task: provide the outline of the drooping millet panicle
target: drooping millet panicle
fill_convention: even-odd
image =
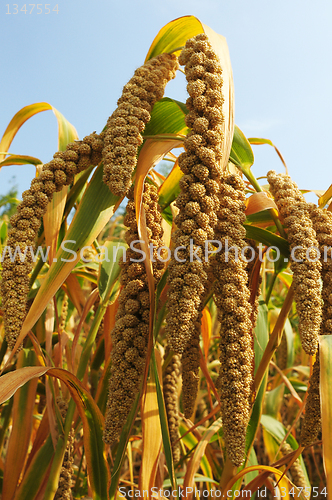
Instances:
[[[60,331],[64,331],[65,329],[67,316],[68,310],[68,296],[69,295],[65,294],[62,304],[60,319],[59,318],[60,326]]]
[[[220,333],[220,370],[216,385],[220,390],[221,410],[227,455],[235,466],[241,465],[244,460],[246,431],[250,414],[250,400],[252,392],[253,352],[252,323],[251,319],[252,309],[250,302],[250,292],[248,285],[247,263],[241,258],[246,246],[243,223],[245,219],[245,198],[244,183],[239,175],[226,173],[222,175],[219,195],[220,207],[217,213],[218,221],[216,228],[216,238],[222,243],[222,249],[213,260],[213,269],[215,277],[214,292],[218,313],[218,318],[221,324]]]
[[[167,82],[174,78],[178,65],[177,57],[173,54],[164,53],[148,61],[135,71],[134,75],[124,87],[116,109],[108,120],[103,153],[104,167],[104,175],[103,179],[113,193],[119,196],[124,196],[128,191],[132,182],[132,174],[136,165],[138,148],[143,142],[141,134],[150,119],[150,114],[156,101],[162,98]]]
[[[92,165],[97,165],[101,160],[101,154],[103,146],[103,134],[98,135],[94,133],[82,140],[68,144],[64,152],[58,152],[54,154],[54,159],[44,165],[40,176],[32,180],[30,189],[22,193],[23,200],[17,209],[17,213],[11,217],[10,222],[12,227],[9,232],[7,244],[13,254],[18,247],[22,254],[26,253],[22,263],[19,253],[12,260],[8,252],[4,255],[1,288],[2,304],[7,342],[10,349],[14,347],[26,314],[26,301],[29,288],[29,275],[33,265],[31,252],[26,249],[34,248],[37,234],[41,224],[41,218],[46,212],[48,203],[52,200],[53,194],[72,182],[75,175]]]
[[[184,141],[185,152],[180,155],[178,161],[184,175],[180,181],[180,193],[175,201],[180,213],[174,218],[177,228],[171,241],[178,254],[173,254],[169,267],[168,283],[169,287],[166,329],[168,345],[173,351],[182,355],[183,404],[186,417],[191,416],[193,410],[198,387],[199,353],[199,330],[198,324],[202,310],[202,302],[207,290],[209,264],[203,255],[208,240],[213,240],[216,221],[216,210],[218,206],[218,183],[221,173],[221,167],[223,135],[222,124],[224,119],[222,109],[224,99],[222,93],[222,68],[206,34],[201,34],[187,41],[179,57],[180,64],[185,66],[189,97],[186,103],[189,112],[186,117],[186,124],[191,130]],[[207,246],[210,251],[212,247],[210,242]]]
[[[187,102],[189,112],[186,118],[186,125],[192,129],[184,141],[185,152],[178,157],[179,165],[184,175],[180,181],[180,193],[175,201],[180,213],[174,218],[177,226],[172,242],[178,253],[173,255],[169,267],[168,283],[169,287],[166,331],[170,349],[182,355],[191,345],[195,336],[195,323],[200,317],[202,299],[205,293],[208,277],[207,272],[209,264],[204,260],[203,251],[206,240],[214,240],[214,227],[216,223],[216,210],[218,206],[218,180],[221,174],[220,161],[222,156],[221,147],[223,137],[221,124],[223,120],[222,109],[223,97],[221,92],[222,84],[222,68],[206,36],[202,34],[188,40],[179,58],[180,64],[185,65],[185,72],[188,83],[187,88],[190,96]],[[192,253],[192,259],[190,259],[190,242]]]
[[[323,301],[322,314],[322,320],[320,330],[320,335],[332,335],[332,263],[331,248],[328,252],[329,247],[332,247],[332,213],[324,209],[314,207],[310,214],[314,229],[315,229],[321,255],[322,273],[321,271],[322,285],[322,297]],[[302,446],[308,446],[316,440],[321,428],[320,389],[320,364],[319,349],[318,349],[311,377],[310,377],[308,393],[305,409],[305,414],[302,425],[300,442]]]
[[[299,459],[298,458],[290,468],[289,470],[291,474],[294,485],[302,489],[307,487],[308,486],[301,466]],[[291,446],[287,443],[285,443],[287,442],[283,443],[280,449],[281,453],[285,456],[286,456],[294,451]]]
[[[260,274],[256,278],[256,266],[258,266],[258,272],[260,269],[260,264],[258,264],[259,258],[259,250],[256,244],[255,240],[245,240],[247,247],[244,252],[243,251],[246,260],[248,261],[246,270],[248,275],[248,281],[250,293],[250,299],[252,307],[252,311],[251,320],[254,329],[256,325],[258,312],[259,298],[261,292],[261,288],[262,278]]]
[[[142,255],[129,248],[126,253],[125,261],[120,263],[122,269],[120,281],[123,287],[119,297],[119,306],[115,326],[112,332],[112,347],[111,356],[112,362],[103,441],[112,445],[118,438],[125,423],[139,389],[144,370],[148,345],[150,309],[149,288],[144,263],[133,262],[129,259],[140,259]],[[153,257],[155,261],[152,264],[155,283],[159,281],[164,271],[165,262],[161,261],[158,256],[158,250],[161,259],[165,259],[166,255],[163,249],[161,219],[157,189],[146,182],[144,186],[143,198],[149,242],[153,244]],[[127,214],[123,222],[128,228],[125,237],[126,242],[134,248],[140,250],[139,243],[132,243],[139,239],[136,219],[133,188],[128,194]]]
[[[178,397],[178,387],[181,371],[180,355],[174,354],[166,367],[163,378],[163,391],[167,417],[173,458],[174,462],[178,462],[180,459],[179,426]],[[165,351],[164,360],[166,360],[169,354],[169,348],[167,347]]]
[[[200,322],[201,314],[199,320],[195,322],[196,326],[194,332],[186,349],[183,353],[181,358],[182,368],[182,404],[185,417],[189,419],[193,413],[197,396],[199,385],[200,348],[199,344],[201,328]]]
[[[318,335],[320,327],[322,311],[321,298],[321,281],[320,277],[321,263],[315,250],[318,246],[316,235],[310,216],[311,206],[306,201],[296,184],[287,174],[277,174],[273,171],[268,171],[267,178],[270,186],[270,190],[274,197],[280,214],[283,219],[286,228],[292,256],[291,263],[291,268],[293,275],[294,294],[299,320],[299,332],[303,349],[307,353],[312,355],[316,352],[318,345]]]
[[[75,430],[71,429],[68,436],[65,452],[60,474],[58,486],[56,493],[55,492],[54,500],[71,500],[72,498],[71,488],[72,484],[72,477],[74,473],[73,464],[74,460],[73,457],[75,437]],[[68,403],[61,398],[57,398],[57,402],[62,418],[65,419],[68,407]]]
[[[280,344],[278,348],[277,353],[278,367],[282,370],[286,369],[287,367],[287,356],[288,352],[287,347],[287,339],[285,331],[283,331],[283,332]]]

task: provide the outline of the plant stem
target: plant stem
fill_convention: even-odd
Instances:
[[[220,481],[219,486],[219,487],[221,491],[221,498],[224,499],[228,498],[226,489],[227,485],[231,479],[235,476],[237,471],[237,467],[234,466],[228,457],[227,458],[225,464]]]
[[[266,305],[268,305],[272,292],[277,276],[277,272],[276,274],[275,271],[272,277],[271,282],[270,282],[268,290],[267,290],[265,299]]]

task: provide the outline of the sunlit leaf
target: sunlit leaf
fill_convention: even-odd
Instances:
[[[324,335],[320,337],[319,351],[320,355],[320,387],[321,405],[322,427],[323,457],[328,493],[330,496],[332,493],[332,450],[330,444],[329,446],[332,429],[332,393],[331,374],[332,360],[332,337],[329,335]]]
[[[28,383],[24,385],[18,390],[14,396],[14,402],[12,414],[12,429],[7,447],[6,460],[4,470],[2,500],[11,500],[16,490],[22,470],[24,466],[27,452],[29,447],[31,435],[37,385],[37,379],[31,379]],[[30,365],[36,363],[36,357],[33,351],[22,350],[19,355],[17,366],[18,370]]]
[[[141,489],[151,491],[151,489],[154,485],[161,448],[162,437],[160,423],[156,385],[154,378],[154,373],[152,369],[151,372],[150,379],[147,381],[145,397],[143,398],[142,415],[143,450],[141,476],[140,481]],[[162,375],[160,353],[155,350],[157,364],[159,371],[159,378]]]
[[[171,52],[184,46],[186,41],[200,33],[203,33],[203,27],[201,22],[194,16],[183,16],[172,21],[164,26],[159,32],[153,41],[146,57],[146,61],[162,53]],[[179,55],[180,51],[179,49],[175,54]]]
[[[43,162],[37,158],[29,156],[21,155],[9,155],[6,159],[0,162],[0,168],[4,166],[19,165],[29,164],[34,165],[41,165]],[[2,153],[5,154],[7,153]]]
[[[105,251],[100,257],[102,260],[100,267],[100,270],[98,282],[99,293],[102,301],[107,297],[119,275],[121,270],[118,262],[124,258],[127,245],[125,243],[116,241],[108,241],[104,243]]]
[[[264,144],[272,146],[275,150],[284,166],[286,171],[286,174],[288,174],[288,169],[284,159],[281,153],[278,149],[272,142],[272,141],[268,139],[258,138],[248,138],[249,143],[255,145],[264,145]]]
[[[254,157],[252,149],[249,142],[241,130],[235,124],[234,129],[234,134],[230,156],[230,160],[236,165],[240,166],[243,168],[250,168],[254,162]]]
[[[246,208],[245,212],[246,216],[263,211],[269,209],[277,209],[275,202],[269,197],[268,197],[266,193],[262,191],[262,192],[255,193],[246,199]]]
[[[61,113],[48,103],[44,102],[41,102],[26,106],[16,113],[10,122],[5,131],[0,143],[0,152],[7,152],[16,134],[22,125],[30,118],[36,114],[43,111],[52,110],[57,118],[58,124],[59,150],[63,150],[68,143],[78,138],[76,130],[64,117]],[[0,153],[0,162],[5,159],[5,154]]]
[[[159,190],[159,203],[163,211],[167,207],[168,207],[170,203],[174,201],[179,193],[180,192],[179,181],[183,175],[183,173],[180,168],[177,161],[173,168],[161,186]]]
[[[185,115],[189,112],[184,103],[167,97],[166,97],[155,103],[151,115],[151,119],[147,124],[143,133],[143,137],[148,136],[164,134],[174,134],[185,137],[189,130],[185,123]]]
[[[212,423],[202,436],[202,439],[198,441],[197,445],[193,454],[187,466],[187,471],[185,475],[184,482],[184,488],[189,488],[193,487],[194,481],[194,476],[196,472],[200,466],[202,458],[205,452],[207,446],[209,442],[213,435],[217,433],[222,426],[221,418]],[[211,473],[207,475],[210,476]]]
[[[258,241],[269,247],[274,246],[278,248],[283,255],[287,258],[290,256],[289,244],[285,239],[273,233],[262,228],[255,227],[250,225],[244,224],[246,231],[246,235],[247,239],[253,239]]]

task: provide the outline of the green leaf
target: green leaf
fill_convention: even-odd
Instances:
[[[264,210],[262,211],[258,212],[246,216],[246,224],[253,224],[253,225],[261,223],[270,223],[271,227],[274,223],[269,210]]]
[[[293,366],[294,362],[294,334],[293,329],[290,322],[288,318],[287,318],[284,329],[284,334],[286,335],[287,347],[287,368],[289,368]]]
[[[143,136],[150,136],[162,134],[177,134],[186,135],[189,131],[185,123],[185,115],[189,112],[184,103],[167,97],[166,97],[155,103],[151,114],[151,118],[144,130]]]
[[[121,269],[119,265],[119,260],[122,259],[127,245],[122,242],[108,241],[104,243],[105,250],[105,255],[100,267],[100,272],[98,282],[99,293],[101,298],[101,301],[104,302],[110,294],[114,284],[119,276]]]
[[[254,157],[252,149],[247,139],[241,130],[235,125],[234,129],[234,133],[231,151],[230,156],[230,160],[236,165],[246,169],[250,168],[254,162]]]
[[[54,450],[51,435],[49,435],[44,444],[39,449],[34,456],[33,459],[25,473],[14,500],[23,500],[36,498],[36,496],[44,480],[51,465],[54,454]]]
[[[277,418],[281,406],[283,401],[285,386],[284,384],[281,384],[269,392],[268,390],[265,395],[265,401],[264,410],[267,415]]]
[[[264,428],[277,442],[279,444],[282,442],[287,432],[283,424],[276,419],[268,415],[263,414],[261,417],[261,423]],[[295,438],[290,434],[287,438],[286,442],[291,446],[293,450],[297,450],[299,446]],[[306,478],[308,486],[310,483],[302,456],[301,454],[299,458],[301,466]]]
[[[285,257],[289,259],[290,253],[288,241],[283,238],[271,232],[261,228],[244,224],[246,231],[246,238],[255,240],[260,242],[269,247],[272,246],[276,246]]]

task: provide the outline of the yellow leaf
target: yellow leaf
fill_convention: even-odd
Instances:
[[[146,386],[146,392],[144,402],[142,409],[142,420],[143,446],[142,465],[140,481],[140,491],[147,490],[149,493],[154,485],[161,448],[162,438],[159,414],[156,386],[153,376],[153,369],[149,372],[151,374]],[[160,380],[162,379],[161,359],[159,351],[155,348],[155,353]]]
[[[262,191],[262,192],[255,193],[249,197],[246,201],[246,210],[245,212],[247,216],[265,210],[269,209],[273,209],[277,210],[277,207],[274,201],[269,197],[268,197],[266,193]]]
[[[321,208],[325,206],[332,197],[332,183],[331,185],[326,191],[319,199],[318,201],[319,205]]]
[[[320,338],[319,354],[320,352],[320,388],[321,404],[322,426],[323,458],[324,467],[325,471],[328,496],[329,498],[332,494],[332,448],[329,443],[332,435],[332,386],[331,382],[332,374],[332,336],[328,335],[322,335]]]
[[[78,138],[76,130],[64,117],[61,113],[48,103],[44,102],[36,103],[26,106],[16,113],[10,122],[5,131],[0,143],[0,152],[7,152],[16,134],[22,125],[30,118],[36,114],[43,111],[52,110],[56,116],[58,123],[58,140],[59,150],[64,150],[67,144]],[[6,153],[0,153],[0,162],[5,159]],[[1,162],[0,167],[1,169]]]
[[[182,47],[184,46],[187,39],[191,38],[203,32],[203,24],[194,16],[183,16],[172,21],[165,25],[159,32],[153,41],[146,57],[146,61],[162,53],[171,52],[178,48],[180,49],[175,52],[178,56]]]
[[[219,59],[223,73],[223,85],[222,92],[225,99],[222,108],[224,117],[223,126],[224,142],[222,148],[222,152],[223,154],[221,162],[222,170],[226,169],[228,162],[232,145],[234,130],[234,88],[232,70],[228,47],[225,37],[214,32],[211,28],[206,25],[202,24],[205,33],[208,37],[211,44]]]
[[[221,418],[219,418],[205,431],[201,438],[198,442],[192,457],[189,462],[187,466],[187,470],[184,478],[183,487],[184,491],[189,491],[185,488],[194,488],[194,478],[195,474],[201,465],[201,460],[205,453],[206,447],[213,435],[217,433],[222,426]]]
[[[211,336],[212,326],[212,322],[211,315],[207,307],[205,307],[202,314],[201,325],[201,329],[202,333],[203,343],[205,358],[207,359],[209,349],[209,345]]]

